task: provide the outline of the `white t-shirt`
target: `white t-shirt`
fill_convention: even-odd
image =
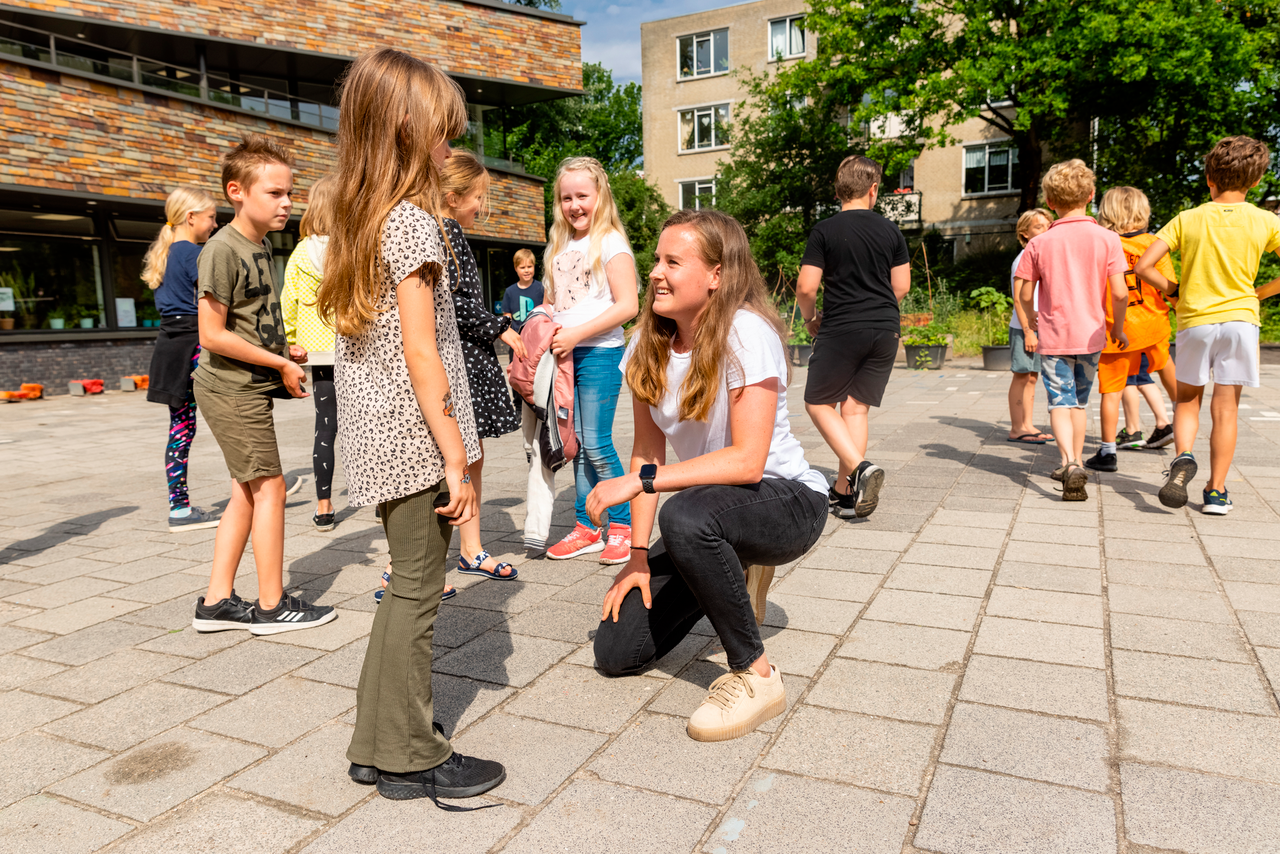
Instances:
[[[1022,250],[1014,260],[1011,269],[1011,288],[1014,300],[1018,300],[1018,292],[1014,283],[1016,276],[1016,271],[1023,254]],[[1011,313],[1010,327],[1013,329],[1023,329],[1017,314],[1016,308]],[[1039,281],[1035,287],[1033,298],[1033,307],[1038,313]]]
[[[740,309],[736,313],[728,341],[732,353],[737,357],[740,367],[726,360],[727,384],[723,379],[708,421],[679,420],[679,390],[691,366],[691,353],[671,353],[667,368],[666,392],[658,407],[649,406],[651,415],[679,459],[685,461],[729,446],[732,442],[729,418],[728,392],[772,378],[777,378],[779,391],[769,451],[763,477],[797,481],[826,496],[828,489],[826,479],[821,473],[809,467],[800,444],[790,431],[786,398],[787,367],[784,349],[774,329],[763,319],[750,310]],[[624,355],[620,368],[624,372],[634,350],[634,340]]]
[[[553,258],[554,298],[554,322],[566,328],[572,328],[594,320],[616,303],[607,281],[596,283],[588,260],[590,236],[569,241],[565,248]],[[618,254],[634,256],[624,237],[615,231],[604,237],[601,247],[601,265],[606,266]],[[623,347],[625,342],[621,325],[613,329],[579,342],[578,347]]]

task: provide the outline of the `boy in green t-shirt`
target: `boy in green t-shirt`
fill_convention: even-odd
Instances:
[[[268,232],[281,230],[287,224],[292,204],[292,156],[287,150],[262,136],[248,136],[222,159],[223,192],[235,208],[235,218],[206,243],[198,262],[198,315],[202,353],[193,377],[196,401],[222,451],[233,480],[231,498],[217,529],[209,588],[198,601],[192,627],[201,632],[246,629],[261,636],[317,626],[336,619],[334,608],[315,606],[283,592],[283,547],[286,492],[272,416],[274,398],[308,397],[302,387],[307,351],[286,342]],[[233,584],[239,562],[251,532],[258,579],[258,599],[251,605],[235,595]]]
[[[1259,387],[1259,301],[1280,292],[1280,278],[1254,289],[1261,254],[1280,250],[1280,218],[1246,202],[1247,191],[1257,185],[1269,166],[1270,152],[1265,143],[1242,136],[1223,138],[1205,158],[1205,174],[1212,201],[1179,214],[1159,232],[1133,268],[1136,275],[1167,294],[1174,286],[1155,266],[1169,251],[1181,251],[1182,275],[1177,311],[1176,360],[1177,396],[1174,419],[1175,456],[1158,498],[1166,507],[1179,508],[1188,503],[1187,486],[1198,470],[1192,451],[1196,437],[1204,387],[1212,379],[1214,386],[1211,406],[1210,479],[1203,492],[1202,513],[1225,516],[1232,508],[1225,484],[1236,446],[1238,408],[1242,386]]]

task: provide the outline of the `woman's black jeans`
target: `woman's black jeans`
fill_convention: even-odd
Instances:
[[[608,675],[632,674],[646,669],[680,643],[705,613],[719,636],[732,670],[744,670],[765,653],[745,582],[745,565],[780,565],[797,559],[815,544],[824,529],[828,511],[828,497],[796,481],[767,478],[756,484],[740,486],[711,485],[689,488],[671,497],[660,509],[658,521],[662,538],[650,550],[652,609],[646,609],[639,589],[631,589],[621,605],[617,624],[610,617],[601,623],[593,643],[597,666]]]

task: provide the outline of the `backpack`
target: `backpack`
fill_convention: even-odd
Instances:
[[[526,318],[520,334],[527,351],[525,358],[513,356],[507,371],[511,386],[530,406],[539,423],[536,437],[542,463],[554,473],[576,456],[579,444],[573,421],[574,399],[574,379],[572,358],[557,359],[550,348],[557,325],[552,318],[549,305],[536,307]]]

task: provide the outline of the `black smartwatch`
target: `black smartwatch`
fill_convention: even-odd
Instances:
[[[653,484],[653,480],[656,475],[658,467],[656,464],[644,464],[639,471],[639,475],[642,485],[643,491],[648,494],[656,494]]]

